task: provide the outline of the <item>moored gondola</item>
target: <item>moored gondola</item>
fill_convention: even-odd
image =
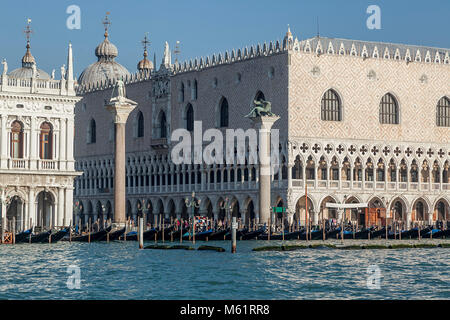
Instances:
[[[443,237],[444,233],[443,230],[435,229],[430,229],[429,231],[422,236],[421,237],[426,239],[433,238],[439,238]]]
[[[110,232],[104,235],[105,236],[101,238],[97,241],[107,241],[107,240],[111,241],[118,240],[125,232],[126,228],[125,227],[111,232]]]
[[[243,240],[249,240],[254,239],[260,235],[264,232],[264,229],[262,228],[260,229],[248,232],[242,235],[240,239]]]
[[[69,228],[65,228],[61,230],[60,230],[55,233],[52,234],[50,240],[49,238],[49,242],[54,243],[55,243],[63,239],[69,232]]]
[[[246,228],[244,229],[236,230],[236,239],[239,240],[241,236],[247,232],[248,232],[248,229]],[[231,240],[231,230],[229,230],[229,231],[225,236],[225,240]]]
[[[47,243],[49,242],[49,238],[52,233],[50,229],[49,231],[42,232],[38,234],[33,235],[32,234],[30,243]]]
[[[385,237],[386,232],[386,228],[384,226],[382,229],[373,231],[370,232],[370,237],[371,239],[375,239],[379,237]]]
[[[32,229],[30,229],[25,231],[24,231],[15,235],[15,243],[20,243],[29,242],[30,237],[32,234]]]
[[[224,229],[226,230],[220,230],[212,233],[208,238],[208,240],[212,241],[215,240],[224,240],[225,236],[229,231],[229,229]]]
[[[339,232],[340,234],[341,230],[340,228],[337,228],[332,230],[327,231],[326,236],[327,239],[336,239]]]
[[[111,231],[111,226],[110,226],[105,229],[99,230],[101,231],[95,232],[90,234],[82,235],[75,236],[71,238],[71,241],[78,242],[89,242],[98,241],[104,237],[105,237],[107,233]],[[67,240],[67,238],[64,239]]]

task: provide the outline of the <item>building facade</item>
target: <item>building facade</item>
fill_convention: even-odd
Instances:
[[[73,155],[74,133],[74,105],[81,99],[76,96],[74,87],[72,49],[69,44],[67,66],[61,67],[61,80],[55,79],[55,71],[50,75],[37,67],[35,59],[30,50],[30,42],[28,38],[26,55],[22,58],[22,67],[8,73],[7,61],[3,60],[3,71],[0,82],[0,188],[2,224],[5,223],[6,230],[12,230],[12,223],[15,222],[15,230],[19,231],[34,227],[46,229],[71,225],[73,213],[73,189],[74,179],[77,175],[74,169],[75,163]]]
[[[99,61],[86,69],[78,82],[78,94],[84,98],[76,105],[76,124],[78,131],[75,142],[76,169],[84,173],[76,181],[76,197],[82,205],[79,213],[82,220],[112,217],[114,180],[114,136],[113,121],[104,106],[110,97],[115,79],[124,78],[127,88],[127,97],[139,103],[127,122],[127,215],[133,219],[142,206],[150,221],[157,215],[168,217],[188,217],[184,199],[194,191],[201,203],[198,213],[219,219],[224,219],[223,201],[228,198],[232,213],[246,223],[258,220],[258,166],[247,160],[245,164],[189,164],[175,165],[171,160],[171,150],[178,141],[171,141],[171,133],[178,128],[194,131],[194,121],[201,121],[203,130],[215,128],[225,133],[226,129],[249,129],[252,124],[246,116],[253,100],[269,100],[272,104],[272,111],[281,117],[272,128],[279,130],[279,146],[281,170],[272,175],[272,205],[287,207],[287,220],[304,224],[307,215],[315,225],[325,219],[345,219],[364,224],[371,210],[378,210],[378,218],[400,220],[406,223],[448,220],[450,199],[449,163],[450,157],[450,49],[444,49],[317,37],[300,41],[288,30],[283,40],[231,51],[205,58],[172,63],[168,44],[160,66],[147,60],[147,47],[137,72],[131,74],[120,66],[119,71],[96,77],[92,71],[104,64],[114,65],[118,52],[105,35],[105,41],[95,50]],[[329,203],[369,203],[369,210],[340,212],[325,207]],[[308,215],[304,209],[308,201]]]

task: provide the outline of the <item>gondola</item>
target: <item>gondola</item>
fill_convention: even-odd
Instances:
[[[42,233],[36,234],[31,236],[31,243],[47,243],[49,242],[49,238],[52,232],[51,233],[51,229],[50,231],[40,232]]]
[[[173,226],[169,226],[164,229],[164,239],[165,241],[170,240],[170,233],[173,231],[174,227]],[[161,240],[163,239],[162,236],[163,232],[159,231],[157,233],[157,240]],[[154,240],[154,235],[153,238]]]
[[[126,234],[126,238],[124,232],[119,236],[118,240],[135,241],[139,240],[138,239],[138,233],[135,231],[131,231]],[[149,240],[154,240],[154,236],[157,231],[157,229],[152,228],[152,229],[144,231],[143,234],[143,239],[146,240],[151,241]]]
[[[29,242],[30,235],[32,234],[32,229],[30,229],[25,231],[24,231],[15,235],[15,243],[20,243]]]
[[[370,236],[371,239],[374,239],[380,237],[382,238],[385,237],[386,232],[386,228],[384,226],[383,228],[379,230],[371,231]]]
[[[195,239],[199,241],[204,241],[208,236],[208,240],[209,240],[209,236],[214,232],[212,230],[209,230],[201,232],[195,234]],[[192,239],[192,234],[191,237]]]
[[[420,237],[428,239],[431,238],[439,238],[443,237],[444,233],[443,230],[436,229],[432,229],[422,236]]]
[[[341,229],[339,228],[334,229],[329,231],[327,231],[326,236],[327,239],[337,239],[337,234],[341,232]]]
[[[226,230],[222,230],[215,232],[213,232],[208,238],[208,240],[212,241],[215,240],[224,240],[225,235],[229,232],[229,229],[224,229]]]
[[[411,239],[415,239],[419,237],[419,234],[417,226],[416,228],[411,229],[410,237]],[[429,227],[427,227],[420,230],[420,237],[422,237],[432,229]]]
[[[297,240],[301,238],[301,234],[305,231],[301,230],[298,230],[300,231],[295,231],[285,234],[285,240]]]
[[[354,239],[367,239],[369,238],[369,234],[371,234],[371,230],[369,229],[363,229],[365,230],[361,230],[354,233]]]
[[[118,240],[124,233],[126,229],[125,227],[121,229],[120,229],[110,232],[109,233],[109,237],[108,234],[105,234],[104,237],[100,238],[99,241],[107,241],[109,238],[109,242],[110,241]]]
[[[244,234],[248,232],[248,230],[246,227],[245,229],[237,230],[236,231],[236,239],[240,239],[240,237]],[[229,231],[225,236],[225,240],[231,240],[231,230],[229,230]]]
[[[51,238],[49,242],[54,243],[55,243],[63,239],[69,232],[69,228],[63,228],[65,229],[60,230],[55,233],[51,235]]]
[[[242,235],[240,239],[243,240],[249,240],[254,239],[260,235],[264,232],[264,229],[262,228],[257,230],[248,232]]]
[[[71,241],[78,242],[87,242],[92,241],[90,242],[97,241],[98,241],[104,237],[109,232],[110,232],[112,227],[110,226],[109,226],[105,229],[103,229],[97,232],[89,234],[76,236],[71,238]]]

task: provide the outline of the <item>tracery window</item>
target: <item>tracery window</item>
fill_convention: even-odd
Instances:
[[[191,104],[188,104],[186,114],[186,129],[191,132],[194,130],[194,112],[193,108]]]
[[[229,110],[228,103],[228,102],[226,98],[223,98],[220,105],[220,127],[228,127],[229,123],[229,115],[228,108]]]

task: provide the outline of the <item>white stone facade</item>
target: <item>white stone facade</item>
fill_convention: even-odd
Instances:
[[[127,97],[139,103],[127,122],[127,216],[134,217],[141,201],[149,202],[148,213],[175,217],[188,216],[184,201],[194,190],[201,201],[201,213],[221,219],[225,213],[219,206],[228,197],[234,212],[246,222],[258,218],[258,167],[254,165],[174,165],[170,160],[171,141],[169,133],[178,128],[185,128],[192,108],[195,121],[202,121],[203,130],[210,128],[226,129],[251,128],[251,121],[244,117],[250,110],[250,104],[255,98],[263,97],[272,103],[272,111],[281,117],[272,128],[280,130],[281,173],[273,176],[271,204],[287,206],[290,219],[305,223],[305,177],[308,188],[308,204],[314,224],[329,218],[338,218],[336,213],[325,208],[325,202],[368,202],[371,208],[385,208],[388,218],[410,222],[424,222],[449,219],[450,189],[449,171],[450,155],[450,127],[439,125],[447,115],[438,116],[438,107],[450,99],[450,68],[449,49],[443,49],[321,38],[298,41],[288,32],[283,41],[250,47],[187,62],[168,65],[163,61],[159,71],[139,72],[126,79]],[[114,171],[112,119],[104,109],[104,102],[111,94],[111,83],[103,82],[80,86],[77,92],[84,97],[76,106],[76,123],[78,130],[75,147],[77,170],[85,173],[76,180],[76,197],[83,203],[82,218],[112,217]],[[324,96],[331,89],[338,96],[340,113],[338,121],[323,120],[321,115]],[[381,102],[386,93],[395,99],[395,123],[387,124],[382,121]],[[85,143],[91,120],[95,121],[97,143]],[[226,99],[228,107],[228,126],[221,126],[221,109]],[[354,220],[361,219],[356,211],[345,215]]]
[[[47,77],[39,78],[35,71],[30,78],[17,78],[8,74],[5,66],[0,83],[0,189],[2,221],[6,220],[6,229],[11,230],[13,219],[16,223],[15,230],[19,231],[34,227],[45,229],[67,226],[73,221],[73,190],[74,178],[79,174],[74,171],[75,163],[73,154],[74,146],[74,105],[81,99],[75,96],[73,73],[72,49],[70,44],[67,69],[63,67],[61,80]],[[27,54],[31,61],[31,66],[24,64],[24,56],[22,68],[25,72],[27,68],[35,69],[35,63],[28,46]]]

